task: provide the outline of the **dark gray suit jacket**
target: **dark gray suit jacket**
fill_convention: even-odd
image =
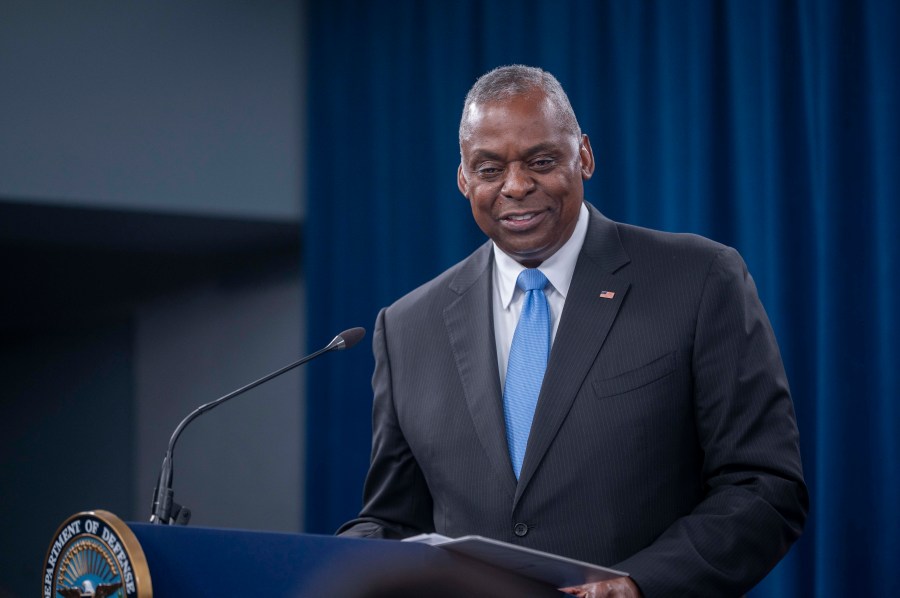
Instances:
[[[801,467],[794,411],[776,340],[746,267],[736,251],[700,237],[659,232],[612,222],[590,206],[590,222],[549,359],[520,478],[517,484],[508,456],[492,320],[492,254],[490,242],[452,268],[379,313],[373,340],[375,356],[372,461],[359,518],[344,525],[339,533],[376,537],[402,537],[430,530],[453,537],[478,534],[630,572],[646,596],[729,596],[746,592],[770,570],[801,532],[809,505]]]

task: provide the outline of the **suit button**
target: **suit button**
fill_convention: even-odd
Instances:
[[[524,537],[528,533],[529,529],[527,525],[523,523],[517,523],[514,528],[514,532],[516,536],[520,537]]]

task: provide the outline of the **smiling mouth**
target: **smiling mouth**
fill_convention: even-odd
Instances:
[[[512,230],[525,231],[536,225],[540,222],[545,213],[544,211],[531,212],[516,214],[510,214],[500,218],[500,222],[508,228]]]
[[[535,214],[523,214],[521,215],[510,215],[505,219],[518,222],[532,220],[535,216]]]
[[[501,220],[516,222],[526,222],[530,221],[539,216],[542,212],[528,212],[530,213],[516,214],[512,214],[505,216],[501,217]]]

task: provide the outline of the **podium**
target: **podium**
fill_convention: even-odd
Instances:
[[[99,510],[77,513],[63,522],[53,536],[43,565],[42,598],[77,596],[97,598],[114,595],[135,598],[194,596],[232,596],[374,598],[418,597],[441,598],[487,598],[561,596],[552,583],[537,580],[559,579],[534,574],[532,561],[496,562],[479,555],[467,554],[415,542],[179,526],[126,523],[108,511]]]
[[[419,543],[313,535],[127,523],[141,545],[149,568],[154,596],[236,596],[372,598],[392,596],[564,596],[552,587]]]
[[[127,523],[143,549],[151,576],[154,596],[323,596],[322,590],[334,580],[337,585],[346,583],[349,577],[362,576],[395,568],[405,570],[441,566],[446,562],[447,554],[428,546],[387,540],[365,540],[327,536],[191,527],[153,525],[144,523]]]

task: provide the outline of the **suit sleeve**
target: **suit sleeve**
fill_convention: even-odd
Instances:
[[[376,362],[372,383],[374,395],[373,414],[373,439],[371,461],[364,488],[363,507],[358,517],[344,524],[336,533],[347,536],[397,539],[434,531],[431,496],[423,475],[402,431],[396,409],[392,377],[392,366],[388,349],[386,325],[387,311],[383,308],[377,317],[373,340],[373,350]]]
[[[696,320],[692,362],[694,386],[694,415],[703,456],[702,477],[704,497],[688,515],[678,519],[647,548],[614,566],[630,573],[646,596],[737,596],[746,592],[769,572],[801,533],[808,509],[808,493],[802,477],[798,432],[788,384],[774,334],[743,260],[733,249],[725,248],[713,259],[700,300]]]

